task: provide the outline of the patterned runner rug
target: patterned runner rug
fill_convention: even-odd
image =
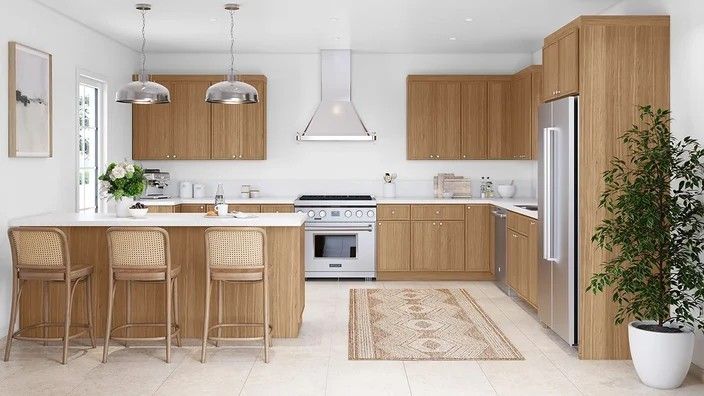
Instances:
[[[350,294],[349,328],[348,343],[350,360],[523,360],[523,356],[478,305],[465,289],[351,289]]]

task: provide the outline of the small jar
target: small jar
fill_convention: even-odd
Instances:
[[[251,198],[258,198],[260,195],[260,191],[257,189],[251,189],[249,194]]]

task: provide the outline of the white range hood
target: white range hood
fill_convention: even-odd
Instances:
[[[321,101],[315,113],[303,132],[297,134],[297,140],[302,141],[376,141],[376,134],[367,130],[357,113],[351,100],[351,50],[321,50]]]

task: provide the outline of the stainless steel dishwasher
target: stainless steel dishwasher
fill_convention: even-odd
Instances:
[[[506,248],[506,210],[501,208],[495,208],[492,212],[495,222],[494,249],[495,281],[498,287],[508,295],[510,295],[510,289],[507,283],[507,271]]]

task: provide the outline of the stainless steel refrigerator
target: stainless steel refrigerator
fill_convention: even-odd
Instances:
[[[538,269],[538,313],[540,320],[571,345],[577,344],[578,269],[577,259],[578,255],[577,235],[578,227],[577,205],[578,177],[578,97],[568,97],[552,102],[541,104],[539,111],[539,186],[538,190],[540,231],[540,253]]]

